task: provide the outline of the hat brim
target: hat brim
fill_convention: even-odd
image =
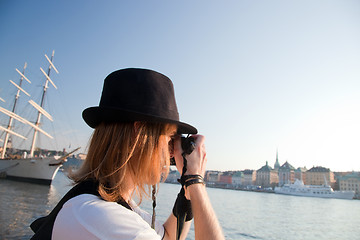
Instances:
[[[181,122],[176,120],[163,118],[158,116],[144,114],[136,112],[123,109],[116,108],[100,107],[91,107],[86,109],[82,112],[82,116],[84,120],[91,128],[95,128],[97,126],[102,122],[130,122],[137,121],[154,122],[169,123],[174,124],[178,126],[177,132],[180,134],[197,134],[197,129],[189,124]]]

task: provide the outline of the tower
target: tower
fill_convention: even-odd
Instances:
[[[276,161],[274,165],[274,169],[277,170],[281,167],[280,166],[278,159],[278,150],[277,148],[276,155]]]

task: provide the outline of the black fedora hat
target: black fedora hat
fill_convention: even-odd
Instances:
[[[90,127],[94,128],[102,122],[129,122],[136,121],[155,122],[172,123],[178,125],[178,133],[187,134],[197,134],[197,129],[190,125],[179,121],[179,115],[176,104],[173,85],[170,79],[164,75],[153,70],[134,68],[128,68],[115,71],[110,74],[105,78],[103,88],[102,95],[98,106],[85,109],[82,114],[84,120]]]

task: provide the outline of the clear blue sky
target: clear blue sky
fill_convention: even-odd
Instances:
[[[61,74],[52,73],[52,77],[60,89],[56,92],[50,88],[48,103],[59,107],[51,108],[55,119],[53,127],[43,125],[49,131],[56,129],[56,144],[49,146],[58,149],[81,146],[83,152],[92,131],[82,120],[81,113],[86,107],[98,105],[104,77],[111,72],[120,68],[133,67],[150,68],[163,73],[173,79],[181,119],[197,127],[200,133],[207,137],[208,169],[227,170],[258,169],[268,161],[273,166],[278,148],[280,165],[287,161],[295,167],[325,166],[334,171],[360,171],[360,1],[321,1],[184,1],[178,2],[166,1],[18,1],[2,0],[0,4],[0,97],[9,99],[7,103],[0,103],[4,107],[10,101],[9,79],[19,81],[15,68],[22,69],[24,62],[28,63],[27,76],[35,82],[43,79],[39,68],[47,66],[44,54],[50,55],[55,50],[54,62]],[[54,144],[43,137],[41,143]],[[58,109],[65,110],[66,114],[58,113]],[[34,87],[40,89],[40,84],[34,83]]]

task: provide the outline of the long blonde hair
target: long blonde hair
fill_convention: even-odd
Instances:
[[[70,176],[76,184],[87,179],[92,179],[99,182],[99,187],[98,192],[104,200],[111,201],[118,201],[122,199],[122,194],[128,192],[130,188],[127,183],[130,177],[141,204],[143,195],[150,197],[151,186],[159,183],[162,178],[165,179],[169,171],[170,157],[168,144],[166,136],[176,132],[176,126],[171,124],[142,122],[135,123],[102,123],[96,127],[91,137],[88,153],[86,159],[79,170]]]

